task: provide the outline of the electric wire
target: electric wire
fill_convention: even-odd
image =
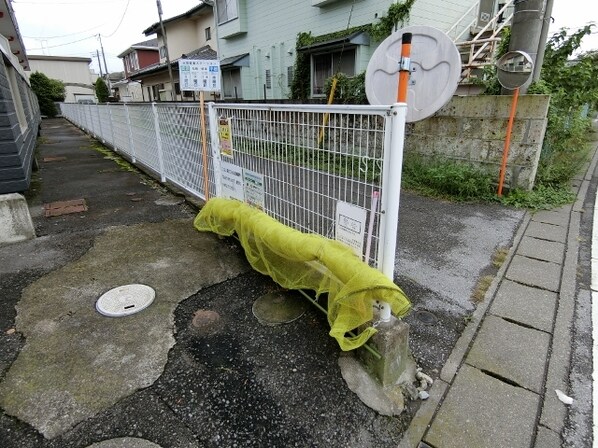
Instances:
[[[124,11],[120,20],[116,28],[111,34],[102,37],[108,38],[112,37],[119,29],[123,22],[127,12],[130,2],[130,0],[127,0],[127,3],[125,7]]]

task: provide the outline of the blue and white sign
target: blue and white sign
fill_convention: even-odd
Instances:
[[[181,91],[200,91],[219,92],[221,89],[221,82],[219,60],[200,60],[182,59],[178,61],[179,69],[180,87]]]

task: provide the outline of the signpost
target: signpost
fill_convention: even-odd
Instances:
[[[206,118],[205,117],[204,103],[205,99],[204,95],[204,91],[219,92],[221,89],[220,65],[218,60],[204,60],[182,59],[178,61],[181,91],[189,91],[200,92],[200,118],[202,145],[202,153],[205,200],[209,199],[208,159]]]
[[[391,112],[393,118],[391,122],[392,129],[388,160],[384,167],[383,177],[385,184],[382,192],[381,205],[383,216],[381,227],[385,246],[383,250],[379,268],[389,278],[394,281],[402,165],[406,123],[421,120],[433,114],[450,99],[456,90],[461,72],[461,62],[459,53],[455,45],[449,37],[439,30],[428,26],[410,26],[397,31],[383,41],[377,48],[369,62],[366,73],[366,94],[370,104],[392,105]],[[390,321],[391,311],[388,303],[381,303],[375,306],[379,311],[380,321]]]

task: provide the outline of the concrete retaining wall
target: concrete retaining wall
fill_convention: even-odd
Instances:
[[[450,160],[473,164],[496,174],[498,179],[512,98],[511,96],[483,96],[456,96],[433,116],[425,120],[409,125],[405,149],[406,154],[415,153],[428,157],[439,157]],[[530,190],[533,186],[547,123],[549,96],[545,95],[520,95],[512,134],[505,185],[511,188],[515,187]]]

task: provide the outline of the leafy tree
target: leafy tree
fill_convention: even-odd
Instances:
[[[105,82],[102,78],[98,78],[95,83],[95,92],[99,102],[103,103],[107,102],[110,95],[109,89],[108,88]]]
[[[30,81],[32,89],[36,95],[40,106],[40,110],[42,114],[52,118],[56,116],[58,112],[55,103],[57,101],[64,101],[65,95],[65,87],[62,81],[49,78],[44,74],[36,71],[30,77]]]
[[[571,34],[566,29],[562,29],[551,37],[547,43],[540,79],[529,87],[528,93],[540,93],[552,95],[548,115],[548,123],[540,160],[537,179],[539,183],[551,186],[565,185],[576,173],[587,157],[587,146],[585,140],[591,121],[581,112],[585,106],[596,107],[598,100],[598,53],[594,51],[571,57],[579,48],[583,38],[591,33],[593,25],[588,25]]]

